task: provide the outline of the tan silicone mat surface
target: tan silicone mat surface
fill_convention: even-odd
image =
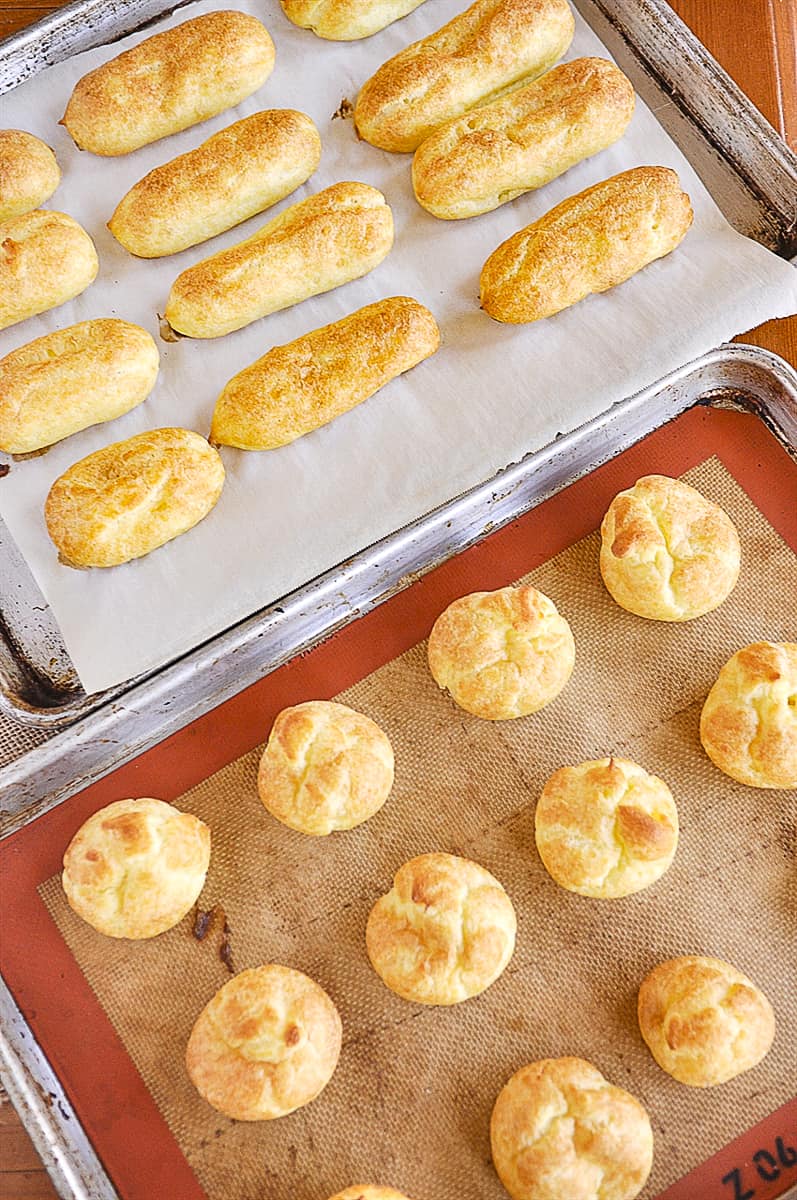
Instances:
[[[491,1167],[487,1123],[498,1090],[517,1067],[539,1057],[578,1055],[592,1060],[609,1079],[635,1093],[652,1115],[656,1162],[643,1196],[652,1197],[792,1096],[797,1075],[796,794],[743,788],[712,767],[696,735],[701,704],[720,667],[739,646],[758,639],[794,640],[797,559],[721,465],[711,460],[684,477],[728,510],[742,535],[743,565],[739,586],[720,610],[684,626],[643,621],[616,607],[599,580],[596,532],[526,577],[553,599],[574,628],[577,667],[567,690],[541,714],[515,721],[488,724],[459,710],[432,682],[420,644],[342,694],[341,699],[374,718],[388,732],[396,753],[396,785],[384,809],[357,831],[312,839],[282,827],[261,808],[255,786],[259,750],[247,755],[184,795],[179,804],[201,816],[213,829],[212,863],[201,907],[220,903],[228,916],[235,969],[275,960],[304,970],[329,990],[343,1017],[344,1045],[338,1069],[322,1096],[297,1114],[269,1123],[235,1123],[214,1113],[193,1090],[183,1067],[183,1049],[198,1012],[229,975],[218,957],[218,930],[197,943],[189,920],[152,942],[128,944],[103,938],[70,913],[55,877],[42,886],[42,897],[211,1200],[322,1200],[351,1183],[388,1182],[417,1200],[499,1200],[505,1195]],[[391,994],[371,969],[363,946],[367,913],[403,860],[437,848],[473,858],[500,878],[518,910],[516,953],[504,975],[483,996],[446,1010],[412,1005]],[[535,797],[554,768],[611,753],[636,760],[669,782],[679,807],[682,835],[674,865],[654,887],[621,901],[595,901],[569,894],[549,879],[533,847]],[[637,985],[657,961],[683,953],[704,953],[728,959],[758,982],[774,1005],[779,1027],[773,1049],[761,1066],[718,1089],[701,1091],[680,1086],[656,1066],[640,1038],[634,1017]]]

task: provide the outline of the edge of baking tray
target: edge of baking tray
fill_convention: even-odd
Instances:
[[[273,669],[263,670],[261,655],[270,635],[282,637],[283,662],[320,639],[312,633],[313,622],[325,611],[331,619],[322,636],[377,605],[450,556],[532,508],[692,407],[703,404],[754,412],[797,461],[797,372],[778,356],[751,345],[729,344],[712,351],[617,405],[602,416],[504,470],[499,475],[386,539],[333,571],[134,689],[125,703],[93,714],[26,757],[32,775],[74,758],[75,746],[83,751],[115,729],[113,762],[94,758],[78,783],[61,787],[40,804],[10,820],[8,834],[96,778],[119,765]],[[119,1200],[65,1093],[4,982],[0,978],[0,1077],[23,1120],[59,1194],[67,1200]],[[221,666],[227,661],[226,680],[218,690],[177,713],[175,698],[198,676],[222,684]],[[147,705],[157,706],[157,721],[147,722]],[[797,1200],[797,1187],[791,1187],[780,1200]],[[229,684],[229,659],[235,661],[235,684]],[[136,740],[134,727],[144,722],[146,731]],[[298,638],[287,635],[298,622]]]
[[[0,770],[0,838],[7,835],[279,667],[404,588],[420,576],[629,447],[700,399],[743,407],[757,413],[792,455],[797,455],[797,373],[781,358],[759,347],[729,344],[706,354],[618,404],[596,418],[378,542],[130,688],[126,693],[83,717]]]

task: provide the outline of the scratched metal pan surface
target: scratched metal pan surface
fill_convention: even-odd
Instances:
[[[664,0],[575,0],[576,6],[606,44],[669,133],[689,157],[733,226],[786,257],[797,255],[797,159]],[[85,695],[47,604],[0,521],[0,767],[46,742],[54,731],[116,701],[140,682],[135,680],[99,695]],[[74,53],[115,40],[179,6],[167,0],[78,0],[0,43],[0,94],[50,65]]]
[[[728,345],[706,354],[575,431],[370,549],[149,680],[138,683],[126,696],[81,720],[0,773],[0,794],[7,810],[0,834],[10,833],[217,704],[359,613],[364,613],[435,566],[587,474],[683,412],[699,404],[754,412],[797,462],[797,373],[779,357],[752,346]],[[0,1077],[25,1123],[57,1189],[64,1200],[115,1200],[117,1195],[58,1080],[4,983],[0,978]],[[797,1188],[791,1186],[779,1200],[797,1200]]]

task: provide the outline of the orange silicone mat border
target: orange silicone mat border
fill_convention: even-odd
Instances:
[[[797,466],[753,415],[700,407],[690,410],[598,470],[443,565],[305,655],[295,659],[0,843],[3,923],[0,970],[61,1082],[102,1162],[124,1200],[205,1200],[205,1195],[129,1057],[39,897],[37,887],[59,870],[63,848],[88,815],[111,800],[130,795],[156,795],[170,801],[262,741],[278,710],[291,703],[335,695],[424,638],[441,609],[455,597],[469,591],[506,585],[594,530],[613,495],[645,473],[681,474],[713,455],[718,457],[784,539],[797,550]],[[773,1200],[797,1179],[797,1166],[786,1166],[769,1181],[756,1168],[769,1162],[753,1156],[779,1136],[797,1134],[797,1101],[789,1103],[668,1189],[659,1200],[739,1200],[723,1177],[736,1168],[744,1200]]]

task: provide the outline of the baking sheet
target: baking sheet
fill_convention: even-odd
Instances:
[[[0,487],[0,509],[54,611],[85,689],[101,689],[172,658],[392,530],[706,349],[766,318],[796,310],[795,273],[787,264],[731,231],[680,153],[641,102],[623,141],[542,190],[482,218],[453,224],[434,221],[412,199],[408,157],[388,155],[355,140],[351,123],[330,117],[384,58],[452,16],[462,4],[439,0],[361,45],[325,44],[288,24],[275,1],[237,6],[264,19],[277,43],[277,68],[262,90],[235,111],[121,160],[101,160],[79,153],[56,125],[75,79],[120,49],[107,47],[54,67],[1,100],[3,124],[27,127],[54,144],[66,176],[52,203],[79,218],[96,239],[103,267],[99,281],[72,304],[0,334],[0,354],[46,331],[92,316],[120,315],[156,331],[171,281],[184,267],[258,229],[260,217],[208,244],[156,263],[133,260],[103,227],[118,198],[148,169],[199,143],[232,120],[263,107],[294,106],[309,112],[320,128],[325,149],[319,172],[280,207],[341,178],[359,178],[383,189],[396,214],[397,243],[388,259],[370,276],[213,343],[162,344],[162,372],[155,392],[142,407],[111,425],[83,432],[37,460],[15,465]],[[181,424],[207,433],[215,398],[228,378],[267,349],[383,296],[408,293],[429,305],[442,325],[444,344],[438,355],[338,422],[278,451],[260,454],[224,451],[227,481],[220,505],[196,530],[143,560],[108,572],[74,572],[57,564],[40,512],[51,481],[76,459],[109,442],[158,425]],[[478,271],[498,242],[569,194],[630,165],[647,162],[675,166],[696,208],[696,222],[680,250],[617,290],[533,327],[500,327],[478,310]],[[581,18],[569,57],[604,52]],[[183,9],[163,27],[215,6],[205,2]]]
[[[337,697],[380,722],[396,751],[396,785],[383,811],[351,834],[315,840],[287,830],[263,812],[255,788],[260,746],[179,797],[177,804],[206,820],[213,832],[212,864],[200,907],[221,906],[229,924],[235,970],[274,960],[305,970],[331,993],[343,1015],[344,1046],[338,1070],[320,1098],[292,1118],[265,1124],[232,1122],[209,1108],[193,1089],[184,1071],[183,1049],[197,1014],[227,975],[219,956],[220,927],[197,945],[188,920],[164,936],[141,945],[107,940],[80,921],[67,906],[56,875],[39,892],[208,1196],[237,1200],[317,1200],[359,1180],[390,1183],[418,1200],[500,1200],[506,1196],[490,1165],[488,1130],[491,1105],[509,1074],[534,1058],[575,1053],[594,1061],[610,1080],[633,1091],[651,1114],[656,1142],[653,1173],[641,1197],[658,1194],[792,1095],[797,1062],[797,1001],[788,899],[794,870],[796,794],[745,789],[715,770],[696,737],[700,707],[720,665],[738,645],[762,636],[780,640],[797,634],[797,615],[781,598],[797,594],[797,558],[722,465],[712,458],[685,477],[728,511],[740,531],[744,567],[737,589],[721,608],[696,622],[670,626],[641,620],[619,609],[604,590],[597,567],[599,534],[591,534],[524,577],[553,597],[574,628],[578,661],[572,681],[554,704],[529,719],[489,724],[464,713],[437,689],[428,672],[424,641],[381,667]],[[364,954],[364,929],[369,910],[405,859],[437,848],[472,857],[503,882],[518,911],[518,946],[505,974],[482,997],[449,1010],[409,1004],[386,990]],[[669,782],[679,806],[682,835],[674,864],[658,884],[622,901],[600,902],[569,894],[552,882],[534,851],[533,808],[546,777],[561,764],[612,753],[632,758]],[[763,1064],[720,1089],[686,1089],[657,1068],[639,1037],[634,1014],[637,985],[656,963],[681,952],[720,955],[750,974],[772,1001],[778,1020],[777,1039]],[[497,585],[498,562],[481,566],[477,553],[469,571],[486,587]],[[516,544],[532,533],[531,521],[514,530]]]

